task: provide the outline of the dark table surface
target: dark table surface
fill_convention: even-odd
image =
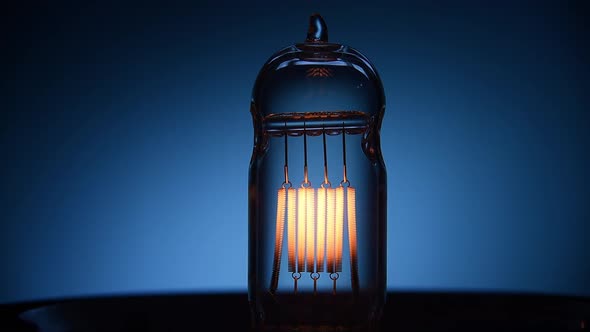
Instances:
[[[247,293],[199,293],[195,294],[157,294],[76,298],[0,305],[0,331],[49,331],[53,332],[104,331],[115,332],[122,331],[201,331],[206,326],[214,326],[217,331],[250,331]],[[381,329],[385,331],[579,331],[590,330],[590,298],[526,294],[481,293],[389,292]]]

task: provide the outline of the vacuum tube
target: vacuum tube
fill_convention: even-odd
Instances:
[[[369,331],[377,329],[386,295],[386,171],[380,147],[380,129],[385,107],[383,86],[376,70],[366,57],[351,47],[329,42],[327,26],[321,16],[313,14],[310,18],[306,41],[285,48],[272,55],[260,70],[254,85],[251,103],[254,133],[254,146],[249,168],[249,250],[248,293],[254,331]]]

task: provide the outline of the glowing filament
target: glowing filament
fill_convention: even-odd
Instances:
[[[316,272],[324,272],[324,267],[326,240],[326,219],[327,215],[326,211],[327,195],[327,188],[318,188],[317,193],[317,236],[316,241],[317,245],[316,260]]]
[[[288,199],[287,209],[288,241],[288,272],[296,272],[295,254],[296,254],[295,247],[296,249],[296,190],[293,188],[289,188],[287,197]]]
[[[336,188],[336,213],[335,236],[335,255],[336,253],[335,262],[335,272],[342,272],[342,255],[343,251],[342,247],[343,243],[343,236],[344,214],[344,189],[341,185],[340,187]]]
[[[358,263],[357,240],[356,210],[356,193],[354,187],[348,187],[346,191],[347,191],[347,215],[348,227],[349,249],[351,265],[351,282],[353,290],[358,290]]]
[[[284,188],[279,189],[277,193],[277,207],[273,269],[270,290],[273,294],[277,290],[285,228],[285,221],[287,222],[288,270],[292,275],[294,282],[294,292],[297,293],[298,284],[303,272],[309,272],[314,283],[313,287],[314,295],[317,290],[317,281],[320,277],[320,272],[329,272],[329,277],[333,282],[333,293],[336,293],[336,282],[343,271],[343,255],[345,236],[347,237],[348,254],[350,259],[350,278],[353,292],[358,292],[359,287],[356,200],[356,189],[351,187],[346,172],[345,138],[343,136],[343,157],[344,175],[340,186],[332,189],[328,178],[327,160],[325,148],[325,132],[324,135],[324,181],[320,188],[314,189],[307,177],[307,164],[306,137],[304,133],[304,179],[301,187],[297,189],[291,188],[287,176],[285,159],[285,177]],[[290,188],[285,188],[286,182]],[[346,225],[347,234],[344,234]]]
[[[296,257],[297,265],[297,272],[304,272],[305,259],[306,247],[305,249],[306,241],[306,227],[307,211],[306,213],[307,203],[306,197],[307,192],[306,188],[298,188],[297,191],[297,259]]]
[[[327,201],[326,224],[327,232],[326,230],[327,246],[327,257],[328,273],[335,273],[335,261],[336,253],[335,246],[336,242],[335,233],[335,227],[336,221],[335,214],[335,189],[329,188],[327,190]]]
[[[315,244],[315,190],[312,188],[305,188],[306,212],[306,272],[314,272]]]

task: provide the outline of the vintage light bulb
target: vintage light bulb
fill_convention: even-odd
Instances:
[[[380,129],[385,107],[385,99],[382,83],[374,67],[362,54],[350,47],[328,42],[327,27],[321,16],[314,13],[311,17],[306,41],[285,48],[270,57],[261,69],[254,86],[251,105],[254,131],[254,148],[249,170],[249,265],[248,290],[252,316],[252,326],[255,331],[370,331],[375,329],[380,319],[386,293],[386,172],[380,146]]]

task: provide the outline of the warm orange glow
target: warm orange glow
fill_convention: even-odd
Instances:
[[[348,229],[349,247],[351,266],[351,274],[352,286],[354,290],[358,286],[358,264],[357,241],[357,232],[356,209],[356,195],[355,188],[351,187],[347,187],[347,213]]]
[[[288,272],[296,272],[295,256],[296,240],[296,190],[293,188],[289,188],[287,197],[288,197],[287,211],[288,239]]]
[[[294,189],[279,189],[277,196],[277,208],[275,246],[275,255],[273,263],[274,271],[280,269],[280,258],[284,235],[285,211],[287,220],[288,262],[288,272],[326,272],[333,273],[342,272],[342,266],[344,243],[344,223],[347,222],[347,231],[352,287],[358,287],[358,255],[357,232],[356,199],[356,188],[340,186],[334,189],[330,188],[321,188],[315,189],[310,187]],[[276,281],[274,275],[271,285],[275,285]]]
[[[331,273],[335,272],[335,255],[336,257],[335,248],[335,189],[329,188],[327,190],[327,200],[326,205],[327,209],[326,214],[326,228],[327,260],[327,271]]]
[[[284,230],[285,211],[286,203],[286,188],[280,188],[277,193],[277,210],[276,223],[275,246],[275,261],[280,260],[280,256],[282,247]]]
[[[350,244],[349,246],[351,259],[354,263],[357,259],[357,247],[356,214],[356,195],[355,190],[352,186],[347,189],[347,207],[348,229],[348,235]]]
[[[327,192],[326,188],[318,188],[317,193],[317,240],[316,238],[317,247],[316,260],[317,258],[316,267],[316,272],[324,272],[324,266],[326,238],[326,208]]]
[[[344,215],[344,189],[341,185],[340,187],[336,188],[336,202],[335,239],[335,272],[341,272],[342,270],[343,237]]]
[[[307,221],[306,223],[307,215],[306,210],[307,204],[306,199],[307,193],[306,188],[298,188],[297,191],[297,259],[296,257],[297,265],[297,272],[303,272],[305,264],[305,257],[306,249],[305,251],[306,239],[306,229]]]
[[[305,188],[306,196],[306,262],[306,272],[314,272],[315,245],[315,208],[316,210],[315,203],[315,192],[314,188]]]

